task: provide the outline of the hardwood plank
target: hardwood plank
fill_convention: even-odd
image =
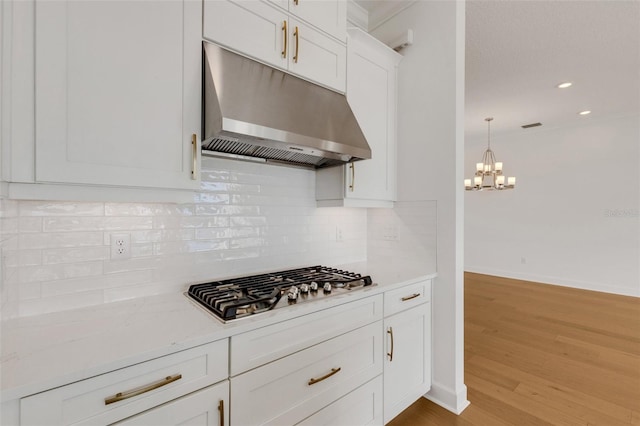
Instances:
[[[471,404],[459,417],[425,399],[420,399],[391,422],[391,426],[438,425],[482,426],[515,425],[584,425],[597,426],[640,425],[640,298],[622,296],[465,272],[465,379]]]

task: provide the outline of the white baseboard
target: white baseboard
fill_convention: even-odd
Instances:
[[[426,394],[423,397],[458,415],[464,411],[468,407],[470,403],[467,399],[467,389],[464,384],[457,392],[447,387],[437,383],[432,383],[431,390]]]
[[[640,297],[640,286],[633,288],[610,286],[595,283],[573,280],[569,280],[565,278],[517,272],[515,271],[494,269],[480,266],[465,266],[464,270],[469,272],[497,276],[528,281],[574,288],[586,290],[602,292],[627,296]]]

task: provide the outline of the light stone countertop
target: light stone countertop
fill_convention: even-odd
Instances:
[[[183,350],[292,318],[360,299],[411,283],[436,277],[435,273],[415,263],[387,261],[378,263],[362,262],[336,266],[339,268],[371,276],[377,285],[350,293],[324,299],[311,303],[294,305],[224,324],[181,293],[151,296],[79,309],[6,321],[1,324],[0,387],[0,402],[12,400]]]

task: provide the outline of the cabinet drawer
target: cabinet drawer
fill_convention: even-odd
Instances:
[[[306,349],[231,379],[231,399],[233,403],[233,410],[231,414],[231,423],[244,426],[268,424],[273,425],[295,424],[299,422],[380,374],[382,370],[381,322],[378,321],[368,325]]]
[[[21,425],[107,424],[120,420],[179,397],[185,394],[226,379],[228,374],[228,340],[225,339],[121,369],[24,398],[20,402]],[[125,398],[110,403],[120,392]]]
[[[117,423],[118,426],[176,425],[229,426],[228,413],[229,402],[228,398],[229,386],[228,380],[216,385],[190,394]]]
[[[385,317],[408,309],[426,302],[430,301],[431,297],[431,280],[426,280],[417,283],[408,285],[385,293],[384,298],[384,313]]]
[[[383,407],[383,399],[382,395],[383,389],[383,381],[382,376],[379,376],[362,386],[346,395],[298,424],[300,426],[342,426],[365,425],[382,425]]]
[[[231,377],[243,372],[283,357],[287,355],[382,318],[382,295],[377,295],[293,319],[238,335],[231,338]]]

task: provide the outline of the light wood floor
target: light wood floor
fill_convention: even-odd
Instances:
[[[388,426],[451,425],[469,426],[530,425],[640,425],[640,299],[476,274],[465,273],[465,379],[471,404],[459,417],[422,398],[391,422]]]

